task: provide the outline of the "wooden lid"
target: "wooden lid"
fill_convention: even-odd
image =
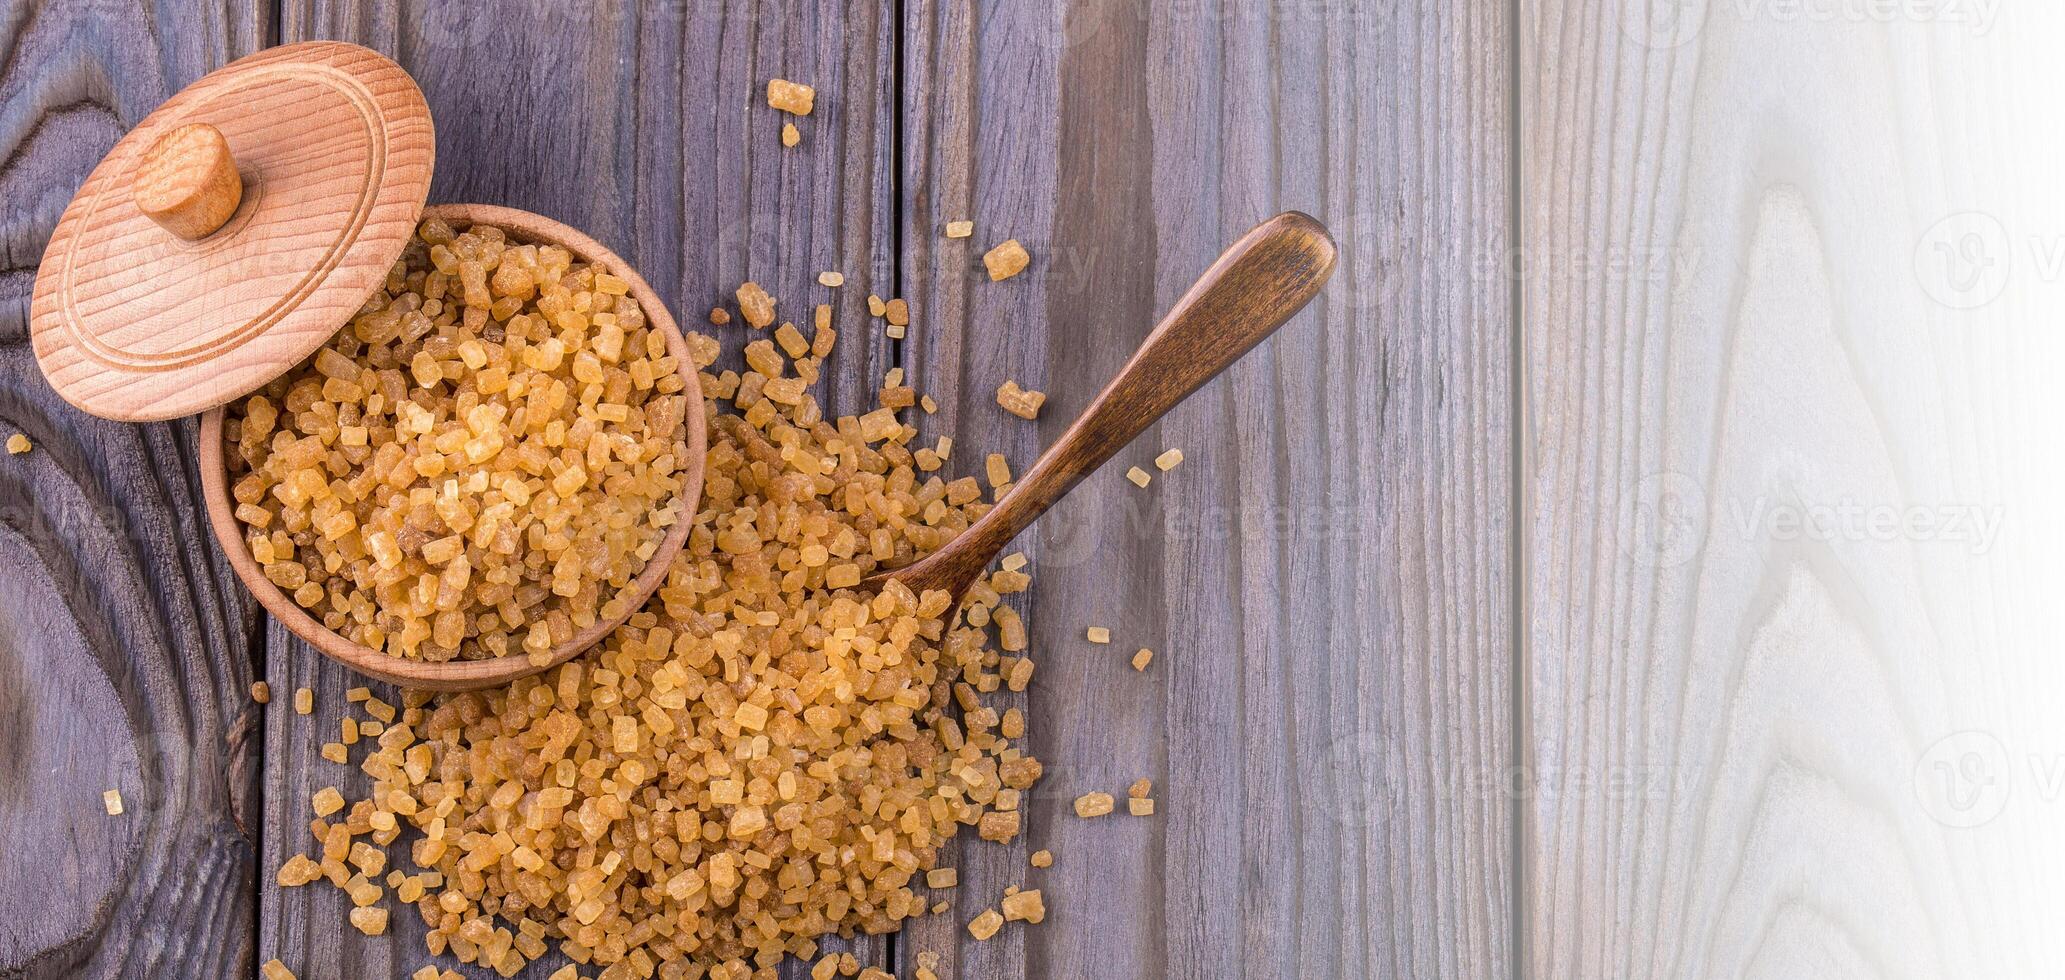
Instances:
[[[368,48],[325,40],[271,49],[233,62],[173,96],[119,142],[89,177],[66,209],[41,259],[31,305],[31,339],[49,382],[66,400],[95,415],[130,421],[167,420],[226,403],[265,384],[315,351],[343,325],[381,282],[410,239],[429,190],[435,138],[426,101],[405,69]]]

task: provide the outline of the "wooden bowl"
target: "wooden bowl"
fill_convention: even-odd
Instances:
[[[624,614],[594,623],[551,651],[549,661],[539,666],[520,654],[480,660],[455,660],[438,663],[394,657],[354,642],[326,628],[262,574],[236,521],[223,445],[224,407],[213,408],[203,415],[200,451],[204,493],[211,526],[239,578],[273,616],[324,654],[365,675],[411,688],[455,692],[496,686],[548,669],[589,649],[639,610],[665,580],[673,559],[686,543],[700,499],[706,450],[704,407],[687,344],[676,322],[649,284],[625,261],[583,233],[540,215],[491,205],[455,204],[427,206],[422,217],[440,217],[457,226],[484,223],[504,228],[514,238],[533,243],[562,245],[584,260],[604,264],[612,274],[627,280],[651,327],[660,330],[678,363],[689,397],[683,420],[686,448],[680,473],[683,484],[680,514],[640,574],[620,595],[627,599]]]

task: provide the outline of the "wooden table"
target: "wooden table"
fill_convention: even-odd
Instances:
[[[958,911],[851,948],[902,976],[930,949],[952,979],[2031,974],[2058,962],[2059,780],[2031,784],[2022,764],[2061,758],[2058,575],[2056,321],[2065,213],[2054,185],[2057,15],[2035,0],[2007,0],[1984,27],[1936,17],[1802,19],[1754,4],[1658,0],[1074,2],[721,3],[685,0],[434,2],[14,0],[0,11],[0,435],[26,431],[36,451],[0,460],[0,976],[245,976],[276,956],[310,980],[403,976],[428,962],[413,913],[372,941],[349,928],[340,892],[272,887],[272,871],[304,841],[310,792],[356,777],[315,757],[354,679],[258,615],[215,552],[198,511],[193,424],[116,425],[66,407],[37,374],[22,328],[40,247],[73,188],[128,125],[204,71],[270,43],[337,37],[382,49],[416,74],[439,124],[435,200],[506,203],[580,226],[633,261],[690,324],[743,278],[801,296],[821,269],[846,272],[838,319],[858,325],[868,291],[911,300],[909,338],[846,330],[820,395],[837,412],[861,410],[892,365],[941,402],[920,430],[955,437],[957,473],[997,450],[1021,468],[1070,420],[1222,244],[1281,208],[1320,215],[1343,245],[1343,268],[1317,304],[1161,424],[1024,538],[1037,582],[1022,604],[1042,667],[1024,703],[1047,772],[1018,842],[955,844],[964,903],[1021,882],[1045,888],[1049,921],[972,943]],[[801,148],[784,152],[761,86],[777,75],[819,87]],[[1159,814],[1079,822],[1069,798],[1152,776]],[[976,257],[1006,236],[1036,255],[1028,274],[993,286]],[[991,395],[1009,377],[1052,396],[1037,425],[1000,414]],[[1141,492],[1119,474],[1173,445],[1187,461]],[[1919,508],[1938,520],[1879,533],[1870,515]],[[1813,534],[1815,514],[1855,505],[1866,522]],[[313,720],[285,709],[285,691],[316,689]],[[262,710],[245,692],[260,677],[282,695]],[[977,222],[972,242],[941,237],[957,218]],[[1960,513],[1994,532],[1944,529]]]

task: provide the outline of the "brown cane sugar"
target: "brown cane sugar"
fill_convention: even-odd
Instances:
[[[301,858],[281,883],[322,879],[377,899],[382,890],[353,858],[355,845],[395,850],[396,898],[413,901],[428,927],[428,950],[512,975],[552,944],[602,977],[767,976],[786,954],[815,959],[821,936],[887,932],[929,909],[920,888],[951,883],[940,848],[963,827],[983,827],[993,839],[1016,835],[1018,797],[1041,776],[1042,766],[1001,733],[1003,719],[981,699],[1032,662],[1000,655],[985,622],[1003,593],[981,580],[958,608],[945,592],[916,593],[894,582],[876,594],[853,588],[868,572],[908,562],[947,543],[990,506],[913,467],[914,430],[888,410],[828,420],[774,342],[755,341],[744,371],[713,371],[715,341],[689,338],[709,411],[705,490],[694,530],[657,594],[592,655],[499,689],[443,697],[410,692],[390,726],[354,750],[374,784],[368,797],[314,825],[322,860]],[[354,925],[385,927],[360,914]]]
[[[523,654],[539,659],[589,625],[621,613],[617,593],[633,581],[677,517],[686,397],[675,357],[628,291],[628,282],[558,246],[520,243],[498,228],[478,223],[462,231],[431,217],[354,320],[306,362],[231,408],[225,430],[236,515],[263,574],[327,628],[389,656],[439,661]]]

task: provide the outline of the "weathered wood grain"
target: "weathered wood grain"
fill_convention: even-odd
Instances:
[[[254,47],[267,30],[264,10],[250,4],[187,4],[152,18],[141,4],[13,3],[0,10],[0,434],[26,433],[36,446],[28,455],[0,456],[0,856],[0,977],[225,976],[253,971],[259,744],[247,691],[256,663],[252,607],[211,551],[199,509],[191,423],[132,426],[91,418],[64,404],[39,373],[27,342],[28,295],[42,249],[66,201],[117,137],[172,91]],[[107,816],[100,794],[119,789],[126,812]]]
[[[2065,24],[2056,5],[2017,3],[1807,16],[1788,5],[1674,5],[1535,0],[1522,4],[1521,166],[1525,215],[1527,588],[1531,785],[1524,841],[1529,973],[1540,976],[2037,976],[2056,971],[2065,847],[2056,766],[2065,742],[2059,715],[2060,473],[2059,243],[2065,216],[2052,167],[2061,150],[2054,114]]]
[[[530,0],[498,4],[492,17],[470,4],[297,0],[284,5],[282,41],[329,37],[367,44],[396,58],[418,78],[439,131],[432,202],[487,202],[531,210],[582,229],[633,263],[688,329],[712,333],[724,343],[731,363],[752,333],[739,322],[730,294],[745,279],[757,280],[780,299],[779,316],[808,325],[813,304],[831,301],[842,336],[819,391],[829,409],[849,413],[869,406],[893,355],[889,340],[862,328],[867,293],[894,273],[892,22],[879,4],[643,3],[619,0],[582,5]],[[310,977],[400,975],[428,962],[414,912],[397,912],[395,938],[367,939],[343,923],[349,901],[327,886],[285,891],[268,885],[262,892],[264,947]],[[342,775],[314,755],[318,739],[333,739],[343,690],[358,683],[276,628],[267,643],[270,669],[317,681],[319,700],[331,707],[317,736],[278,712],[269,720],[286,761],[269,772],[266,868],[307,846],[307,797]],[[799,122],[804,143],[786,151],[778,141],[783,116],[765,105],[764,84],[769,77],[792,77],[820,88],[815,112]],[[865,963],[887,964],[887,940],[864,938],[831,948],[855,950]],[[734,309],[733,324],[714,328],[705,317],[719,301]],[[833,291],[815,283],[825,269],[845,272],[849,285]],[[545,977],[560,961],[535,964],[524,976]]]
[[[1022,538],[1036,578],[1024,607],[1041,667],[1029,695],[1032,748],[1050,768],[1028,805],[1027,836],[1007,847],[963,840],[949,859],[962,869],[952,912],[908,927],[896,950],[905,971],[923,950],[943,954],[946,977],[1498,976],[1508,969],[1508,810],[1496,783],[1509,761],[1508,295],[1496,262],[1505,250],[1506,19],[1499,5],[1070,5],[913,2],[905,10],[904,274],[914,322],[903,355],[913,381],[943,405],[920,429],[956,437],[954,473],[980,472],[984,452],[1001,451],[1021,470],[1118,368],[1159,316],[1233,237],[1280,208],[1302,208],[1332,225],[1344,249],[1336,286],[1310,310],[1167,418]],[[1045,890],[1049,920],[973,943],[963,925],[1013,884]],[[1140,775],[1155,779],[1158,815],[1077,820],[1068,801],[1093,789],[1119,794]],[[1014,236],[1036,256],[1020,278],[991,284],[976,265],[982,250]],[[1038,424],[1002,414],[992,394],[1007,377],[1051,394]],[[1141,491],[1121,475],[1171,445],[1188,459]],[[973,240],[940,238],[946,220],[974,219]],[[1125,664],[1139,646],[1157,651],[1144,674]],[[1091,624],[1113,628],[1110,647],[1084,642]],[[1056,851],[1052,870],[1027,867],[1036,848]]]

